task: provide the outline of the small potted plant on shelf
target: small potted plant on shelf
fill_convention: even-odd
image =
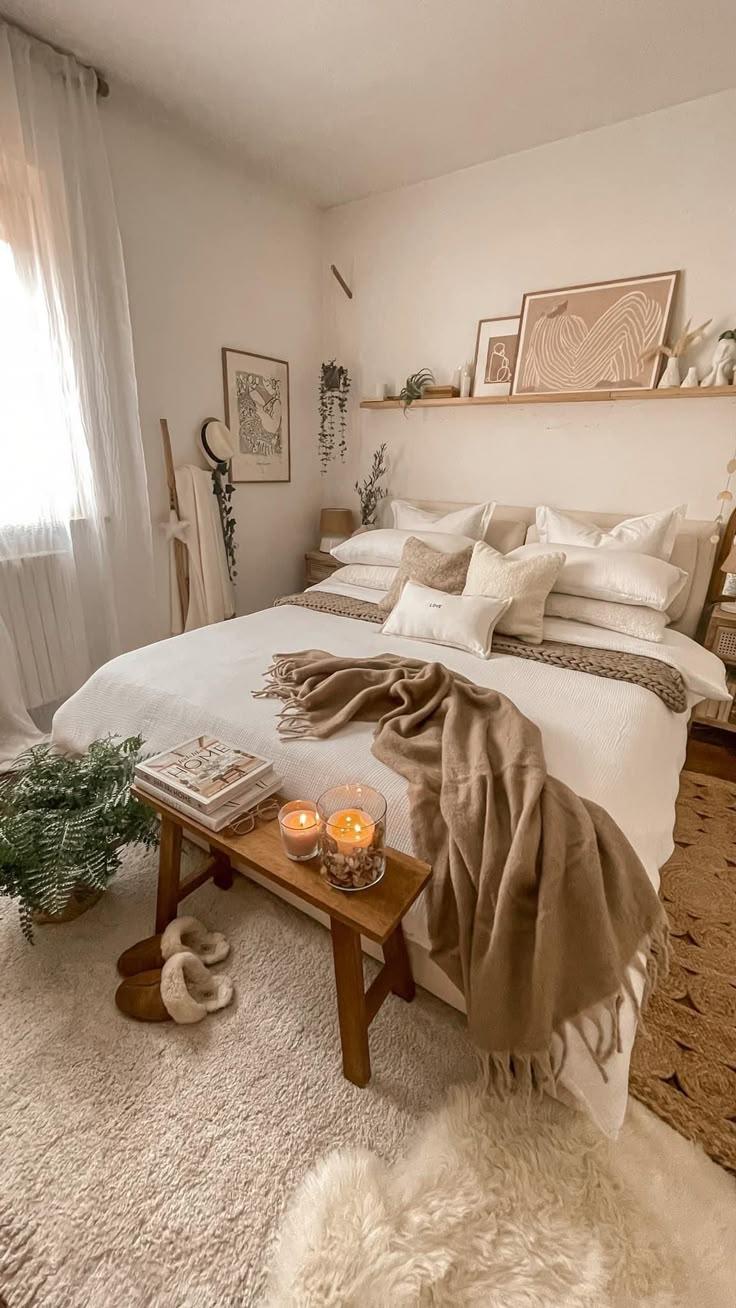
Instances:
[[[361,484],[356,480],[355,488],[359,498],[361,510],[361,523],[365,528],[375,525],[377,511],[380,500],[386,496],[388,492],[380,483],[387,472],[387,466],[385,458],[386,446],[385,441],[374,453],[371,469],[368,475]]]
[[[121,851],[131,842],[154,846],[158,838],[155,814],[132,798],[130,790],[141,737],[132,737],[119,742],[110,738],[94,742],[81,758],[66,757],[46,744],[34,747],[17,760],[13,771],[0,776],[0,894],[19,901],[21,929],[31,941],[33,920],[62,921],[78,915],[98,898],[121,863]]]
[[[424,368],[415,373],[408,376],[404,385],[399,394],[399,398],[402,402],[404,417],[412,403],[422,398],[424,387],[434,382],[434,376],[431,370]]]
[[[318,440],[319,456],[324,474],[328,464],[335,456],[336,448],[344,460],[347,448],[346,437],[347,409],[351,380],[346,369],[334,360],[321,365],[319,392],[319,425]]]

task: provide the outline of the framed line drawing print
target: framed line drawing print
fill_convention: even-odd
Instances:
[[[520,318],[516,316],[480,320],[477,331],[472,393],[473,397],[491,395],[509,395],[516,353]]]
[[[678,275],[677,271],[548,290],[523,295],[519,338],[511,390],[513,396],[595,392],[599,390],[655,388],[661,364],[659,357],[642,364],[641,353],[665,342]]]
[[[225,416],[226,424],[237,437],[237,453],[232,457],[231,476],[234,482],[290,482],[290,431],[288,362],[223,346],[222,355]]]

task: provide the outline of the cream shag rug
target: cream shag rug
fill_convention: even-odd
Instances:
[[[736,1185],[698,1150],[636,1104],[621,1142],[608,1146],[580,1117],[554,1106],[536,1109],[529,1120],[465,1089],[443,1110],[453,1083],[472,1081],[476,1068],[459,1015],[424,993],[410,1006],[389,998],[372,1027],[373,1080],[363,1092],[341,1078],[328,932],[240,877],[231,893],[203,886],[186,908],[231,938],[233,952],[220,969],[236,981],[236,1003],[194,1027],[136,1024],[113,1007],[116,955],[151,929],[156,865],[150,855],[131,854],[113,886],[90,913],[71,924],[38,928],[33,949],[20,936],[15,906],[0,902],[0,1295],[11,1308],[243,1308],[263,1303],[265,1275],[287,1199],[315,1166],[306,1192],[297,1192],[277,1261],[271,1302],[280,1305],[482,1305],[525,1308],[733,1307],[732,1284],[723,1285],[736,1243]],[[328,1275],[332,1298],[306,1292],[304,1278]]]

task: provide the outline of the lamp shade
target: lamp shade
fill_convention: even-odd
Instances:
[[[735,540],[728,554],[719,566],[722,572],[728,574],[736,574],[736,540]]]
[[[346,539],[352,534],[354,523],[352,510],[343,508],[323,508],[320,515],[320,549],[328,553],[333,547]]]

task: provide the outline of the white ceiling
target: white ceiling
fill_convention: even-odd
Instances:
[[[439,0],[0,0],[1,12],[96,64],[112,82],[123,81],[237,150],[249,161],[325,206],[427,178],[736,85],[736,5],[725,0]]]

